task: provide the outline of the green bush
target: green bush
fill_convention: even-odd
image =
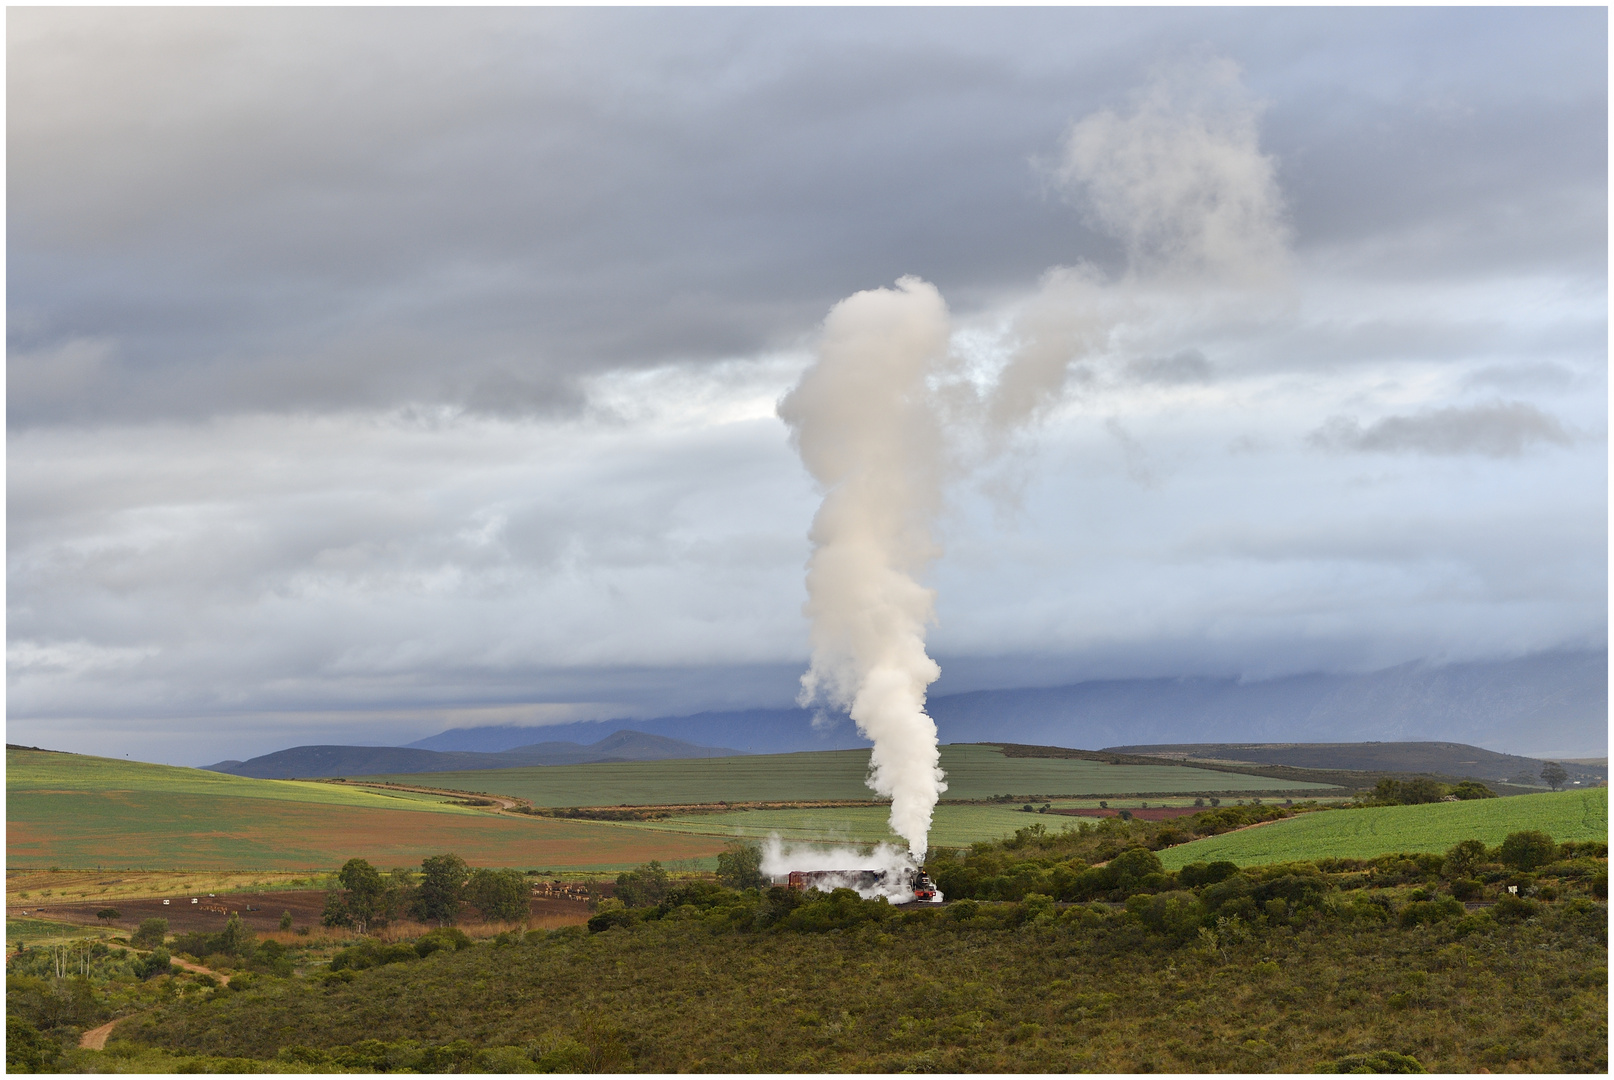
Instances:
[[[414,945],[414,951],[423,958],[437,951],[443,950],[456,951],[470,947],[473,943],[463,931],[453,927],[440,927],[429,932],[417,940]]]
[[[131,935],[130,944],[136,947],[149,948],[162,945],[165,941],[169,925],[168,920],[163,918],[149,918],[142,921],[136,931]]]
[[[1448,897],[1437,900],[1423,900],[1410,902],[1401,910],[1400,923],[1403,927],[1438,923],[1450,919],[1459,918],[1465,914],[1464,906],[1455,899]]]
[[[1428,1072],[1414,1056],[1383,1050],[1368,1054],[1349,1056],[1318,1068],[1318,1073],[1371,1074],[1420,1074]]]
[[[1548,834],[1534,829],[1508,834],[1497,852],[1498,860],[1505,865],[1521,871],[1529,871],[1553,862],[1558,855],[1558,846]]]
[[[1218,861],[1209,864],[1198,862],[1184,866],[1177,874],[1180,885],[1189,888],[1195,888],[1220,882],[1238,872],[1237,865],[1229,861]]]
[[[954,922],[965,922],[976,918],[979,913],[980,905],[973,899],[963,899],[951,903],[948,908],[948,915]]]
[[[1538,911],[1538,905],[1531,900],[1505,892],[1489,910],[1490,916],[1498,922],[1505,923],[1519,922],[1534,917]]]

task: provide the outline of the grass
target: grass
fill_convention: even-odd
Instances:
[[[1460,802],[1320,812],[1179,845],[1158,852],[1167,869],[1178,869],[1191,862],[1224,860],[1247,865],[1331,857],[1368,858],[1394,852],[1444,852],[1463,839],[1478,839],[1489,845],[1499,844],[1509,832],[1533,829],[1544,831],[1558,840],[1606,840],[1608,832],[1608,789],[1603,788]]]
[[[517,796],[548,807],[691,804],[715,802],[860,800],[872,797],[864,782],[869,760],[866,749],[671,761],[608,763],[366,778]],[[1329,785],[1279,780],[1165,764],[1157,766],[1113,765],[1076,759],[1008,758],[996,747],[959,744],[941,748],[942,765],[948,775],[947,799],[985,799],[997,794],[1093,796],[1202,792],[1259,794],[1281,790],[1333,791]]]
[[[155,793],[170,797],[186,796],[223,798],[231,800],[263,800],[335,807],[388,809],[396,807],[397,800],[373,791],[301,781],[254,779],[196,769],[73,754],[8,749],[7,754],[7,799],[47,799],[52,796],[76,798],[89,791],[111,796]],[[440,797],[424,796],[410,808],[458,816],[475,814],[474,810],[454,806]]]
[[[604,823],[499,816],[429,800],[405,799],[336,785],[240,778],[198,770],[75,755],[25,751],[7,751],[7,866],[13,868],[63,867],[149,870],[182,867],[192,871],[332,869],[355,855],[382,866],[417,865],[425,856],[452,851],[479,866],[545,867],[610,871],[632,867],[654,857],[667,861],[711,858],[722,845],[713,837],[667,833],[657,836]]]
[[[775,834],[788,841],[873,843],[898,840],[888,827],[889,807],[875,805],[864,807],[747,810],[671,817],[663,820],[631,824],[647,831],[700,834],[722,837],[762,838]],[[933,846],[963,846],[981,840],[992,840],[1007,836],[1033,819],[1046,822],[1049,818],[1025,814],[1014,807],[965,805],[937,807],[929,840]]]

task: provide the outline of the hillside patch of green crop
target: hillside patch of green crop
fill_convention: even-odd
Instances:
[[[1370,858],[1393,852],[1444,852],[1460,841],[1472,839],[1496,846],[1510,832],[1539,829],[1560,841],[1606,840],[1608,835],[1608,790],[1604,788],[1447,803],[1320,811],[1162,849],[1159,856],[1168,870],[1196,862],[1226,861],[1246,865],[1328,858]]]
[[[705,803],[864,800],[872,796],[864,781],[869,764],[866,749],[671,761],[604,763],[369,778],[518,796],[540,807],[670,805]],[[941,763],[947,773],[948,799],[985,799],[1004,793],[1024,796],[1160,794],[1201,791],[1258,794],[1278,790],[1333,791],[1330,786],[1162,764],[1158,766],[1118,765],[1075,759],[1008,758],[997,747],[959,744],[941,747]]]

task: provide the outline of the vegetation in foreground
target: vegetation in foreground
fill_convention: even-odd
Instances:
[[[1002,845],[980,844],[944,859],[978,895],[1010,896],[907,911],[842,890],[828,895],[756,888],[756,858],[738,847],[724,854],[723,881],[672,879],[653,863],[623,877],[587,927],[552,932],[511,930],[478,944],[448,925],[408,942],[362,939],[337,951],[252,941],[250,934],[188,935],[160,947],[234,971],[228,983],[168,969],[154,932],[141,939],[150,952],[25,949],[8,966],[8,1065],[13,1069],[80,1071],[1318,1071],[1606,1071],[1606,844],[1565,844],[1525,831],[1494,847],[1467,840],[1439,856],[1405,854],[1360,864],[1302,863],[1242,869],[1225,862],[1166,871],[1141,839],[1158,839],[1160,824],[1111,820],[1053,835],[1033,824]],[[350,916],[365,890],[383,896],[390,884],[351,864],[330,909],[334,920]],[[496,880],[477,885],[457,860],[433,864],[466,902],[481,888],[494,904]],[[104,1051],[77,1049],[78,1033],[120,1013],[128,1016]],[[1083,903],[1059,904],[1057,876],[1068,871]],[[1089,866],[1073,849],[1093,855],[1121,843],[1103,866]],[[419,909],[426,866],[409,906]]]

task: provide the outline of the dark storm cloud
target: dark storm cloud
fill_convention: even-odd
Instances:
[[[1537,444],[1568,446],[1575,440],[1557,419],[1524,402],[1498,402],[1484,405],[1427,410],[1413,416],[1387,416],[1366,426],[1351,417],[1333,417],[1309,437],[1313,445],[1326,449],[1387,453],[1417,453],[1441,455],[1481,454],[1493,457],[1518,456]]]
[[[1387,244],[1399,269],[1516,257],[1525,249],[1599,259],[1604,152],[1569,133],[1602,129],[1601,11],[1515,12],[760,11],[32,9],[10,14],[10,289],[13,423],[443,402],[504,415],[575,410],[580,374],[680,360],[706,361],[796,344],[846,292],[915,272],[937,283],[962,311],[1022,288],[1050,265],[1118,254],[1046,189],[1045,156],[1075,116],[1114,102],[1153,65],[1207,46],[1237,59],[1270,105],[1265,142],[1280,160],[1301,246],[1346,243],[1371,260]]]

